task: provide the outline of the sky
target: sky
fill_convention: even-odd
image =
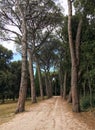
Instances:
[[[16,46],[13,42],[9,41],[6,42],[0,41],[0,45],[1,44],[8,49],[13,51],[14,54],[13,57],[12,61],[16,61],[21,60],[21,56],[16,50]],[[67,0],[56,0],[59,2],[57,3],[61,3],[60,4],[64,9],[64,13],[65,15],[68,14]]]
[[[68,13],[68,11],[67,0],[58,0],[61,5],[64,9],[64,14],[67,15]]]
[[[16,61],[21,60],[21,54],[20,53],[16,51],[16,46],[13,42],[5,41],[4,42],[0,41],[0,45],[1,44],[6,48],[9,50],[12,50],[13,54],[13,59],[10,61]]]

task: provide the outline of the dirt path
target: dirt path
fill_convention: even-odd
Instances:
[[[4,124],[0,126],[0,130],[95,130],[95,119],[91,117],[88,117],[87,114],[84,113],[78,114],[73,113],[69,107],[68,109],[68,104],[59,97],[53,97],[52,99],[46,100],[38,104],[31,108],[29,112],[27,112],[17,115],[11,122],[5,123]]]

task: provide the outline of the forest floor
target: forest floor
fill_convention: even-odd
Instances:
[[[23,112],[25,113],[18,114],[10,121],[1,125],[0,126],[0,130],[95,130],[95,117],[93,116],[88,112],[82,112],[78,114],[72,112],[71,105],[69,104],[60,97],[53,97],[53,98],[46,100],[40,102],[34,105],[30,108],[28,112]]]

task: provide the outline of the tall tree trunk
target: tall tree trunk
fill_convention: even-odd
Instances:
[[[71,72],[71,86],[72,100],[72,106],[73,104],[72,108],[74,112],[80,112],[79,98],[78,91],[78,85],[77,87],[78,77],[77,66],[76,57],[75,53],[73,40],[72,35],[72,1],[70,0],[68,0],[68,14],[69,12],[68,19],[68,28],[69,42],[70,51],[71,57],[71,65],[72,63]]]
[[[31,95],[32,103],[36,103],[37,102],[36,97],[36,91],[35,86],[34,77],[33,64],[33,60],[31,50],[28,49],[29,59],[29,72],[30,76],[31,88]]]
[[[46,90],[46,94],[48,98],[50,98],[48,85],[48,79],[46,71],[45,72],[45,80]]]
[[[72,92],[70,88],[70,90],[68,99],[68,103],[72,103]]]
[[[46,93],[48,98],[52,97],[52,89],[51,82],[49,76],[49,72],[46,71],[46,68],[45,70],[45,79],[46,89]]]
[[[76,54],[76,58],[77,62],[76,60],[77,64],[77,66],[79,70],[80,58],[80,38],[81,34],[82,26],[83,21],[81,17],[80,19],[77,30],[76,39],[75,45],[76,49],[75,47],[76,51],[75,49]],[[79,71],[78,74],[79,72],[78,77],[79,77],[81,73],[81,71],[77,70]]]
[[[36,57],[36,62],[38,73],[39,82],[40,88],[40,92],[41,98],[43,101],[44,98],[43,89],[41,76],[41,72],[39,64],[37,59]]]
[[[49,96],[52,97],[52,83],[50,78],[50,74],[48,72],[48,80],[49,92]]]
[[[22,20],[22,27],[21,25],[22,33],[22,37],[21,41],[22,47],[22,60],[21,75],[21,81],[20,85],[19,96],[17,106],[16,112],[15,113],[23,112],[25,109],[25,103],[27,88],[27,33],[26,24],[26,20],[25,20],[23,12],[19,5],[19,0],[17,0],[17,6],[21,16]]]
[[[64,77],[64,87],[63,94],[63,98],[66,99],[66,88],[67,76],[67,72],[65,72]]]

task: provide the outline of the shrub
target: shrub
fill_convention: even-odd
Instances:
[[[82,110],[86,110],[91,106],[90,103],[90,96],[85,96],[87,97],[82,97],[80,101],[81,108]]]
[[[90,96],[88,94],[86,97],[82,97],[80,101],[81,108],[82,110],[86,110],[91,107],[90,100]],[[93,95],[92,102],[92,107],[95,107],[95,95]]]

